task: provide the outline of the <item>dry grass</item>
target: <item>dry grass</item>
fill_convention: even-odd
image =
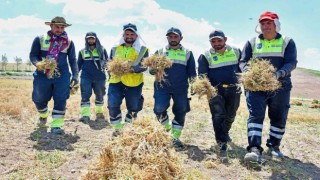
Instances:
[[[213,97],[217,95],[217,91],[215,87],[212,86],[209,80],[206,76],[200,76],[199,78],[195,79],[193,83],[191,84],[191,88],[193,92],[199,96],[199,100],[202,96],[206,96],[209,101],[212,97]]]
[[[250,66],[248,71],[240,74],[239,80],[243,85],[246,90],[253,91],[274,91],[278,90],[281,86],[280,82],[275,77],[274,73],[276,70],[270,63],[269,61],[265,59],[253,58],[250,61]]]
[[[108,71],[117,78],[119,78],[125,74],[131,71],[131,67],[130,62],[124,59],[118,58],[119,57],[115,57],[110,61],[108,62],[107,67],[107,71]]]
[[[155,54],[152,56],[143,59],[142,65],[143,67],[147,67],[151,70],[155,71],[156,72],[155,77],[155,81],[156,81],[160,82],[165,80],[165,78],[167,75],[164,70],[171,67],[173,63],[172,62],[168,57],[163,54]]]
[[[42,58],[42,61],[39,62],[39,67],[38,65],[39,70],[44,72],[45,74],[46,72],[47,77],[50,79],[54,78],[52,77],[54,76],[59,77],[60,75],[60,73],[57,67],[57,63],[54,59]]]
[[[171,138],[170,136],[157,121],[145,118],[142,118],[137,120],[132,124],[126,126],[121,132],[121,134],[112,141],[108,143],[101,153],[99,162],[96,167],[87,173],[84,179],[163,179],[178,179],[184,175],[180,164],[179,159],[171,145]]]
[[[297,100],[291,100],[290,104],[293,105],[298,106],[302,106],[303,105],[301,101]]]
[[[77,93],[80,87],[80,86],[78,83],[77,85],[70,87],[70,94],[73,95]]]

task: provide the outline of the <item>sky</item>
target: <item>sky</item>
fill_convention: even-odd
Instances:
[[[63,16],[71,26],[65,29],[69,36],[75,44],[77,54],[84,46],[86,33],[90,31],[96,32],[100,41],[109,53],[111,48],[117,44],[121,37],[123,24],[132,23],[137,24],[138,32],[152,53],[165,46],[167,42],[165,34],[170,27],[177,27],[182,31],[183,39],[180,44],[193,51],[196,62],[200,54],[210,48],[208,37],[209,33],[215,29],[223,30],[228,39],[226,43],[241,49],[248,40],[258,35],[254,30],[258,23],[259,15],[266,11],[271,11],[278,14],[281,25],[280,33],[293,39],[296,43],[298,54],[298,67],[320,70],[320,37],[319,33],[320,27],[319,18],[320,20],[319,0],[196,0],[82,0],[0,0],[0,55],[6,54],[10,62],[14,62],[14,57],[21,57],[24,62],[28,61],[32,42],[36,36],[45,34],[51,28],[44,24],[56,16]]]

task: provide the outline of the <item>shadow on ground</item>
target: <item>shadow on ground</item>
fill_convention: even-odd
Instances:
[[[59,135],[53,134],[50,132],[48,132],[48,128],[46,127],[37,127],[30,135],[29,139],[33,141],[36,141],[36,143],[33,147],[38,150],[43,150],[47,151],[54,150],[71,151],[75,149],[71,145],[75,143],[81,138],[76,134],[76,129],[74,133],[75,134],[68,133],[70,134],[65,134]]]

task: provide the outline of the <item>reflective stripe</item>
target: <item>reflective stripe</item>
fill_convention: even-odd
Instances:
[[[142,46],[139,53],[138,57],[136,61],[133,65],[134,66],[138,65],[141,61],[147,49],[146,47]]]
[[[248,137],[253,136],[260,136],[261,137],[262,136],[262,132],[260,131],[249,131],[248,133]]]
[[[64,114],[65,112],[66,111],[62,111],[53,109],[53,113],[55,113]]]
[[[248,123],[248,128],[258,128],[262,129],[263,127],[263,125],[262,124],[252,123]]]
[[[179,124],[174,118],[172,121],[173,124]]]
[[[281,36],[283,37],[281,37],[277,39],[273,39],[269,41],[270,40],[261,39],[258,37],[256,37],[250,40],[249,42],[252,48],[253,56],[254,57],[269,57],[267,56],[276,57],[284,57],[285,50],[287,46],[291,39],[292,38]]]
[[[274,137],[278,139],[282,139],[283,135],[276,134],[272,132],[270,132],[269,135]]]
[[[240,56],[239,50],[228,45],[226,45],[226,50],[222,56],[221,54],[214,52],[216,51],[212,48],[206,51],[204,54],[208,62],[209,66],[209,68],[217,68],[225,66],[234,65],[238,64],[238,60]]]
[[[38,115],[42,118],[47,118],[49,115],[49,111],[45,111],[47,112],[41,113]]]
[[[167,114],[166,116],[162,118],[161,116],[158,120],[162,125],[166,124],[169,120],[169,118]]]
[[[125,118],[125,122],[130,123],[132,122],[132,117],[130,118],[126,116]]]
[[[90,105],[90,101],[86,101],[88,102],[81,102],[81,107],[89,107]]]
[[[48,108],[47,107],[43,109],[38,109],[38,112],[42,113],[47,112]]]
[[[164,54],[174,63],[184,65],[186,66],[188,61],[190,57],[190,51],[182,46],[181,47],[181,48],[176,50],[172,49],[169,48],[169,46],[165,46],[167,47],[158,50],[158,54]]]
[[[54,114],[53,113],[52,118],[64,118],[66,116],[63,114],[64,115],[60,114]]]
[[[172,128],[174,129],[178,129],[182,130],[183,128],[183,126],[175,124],[172,124]]]
[[[97,105],[103,105],[104,101],[100,101],[96,100],[95,103]]]
[[[110,119],[110,123],[113,124],[119,124],[121,121],[121,119],[115,120]]]
[[[119,114],[115,117],[111,117],[110,115],[110,120],[116,120],[120,118],[121,118],[122,114],[121,116],[121,113]]]
[[[270,129],[274,131],[281,132],[285,132],[285,128],[281,129],[273,126],[270,126]]]

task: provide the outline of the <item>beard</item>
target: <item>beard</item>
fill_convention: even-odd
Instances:
[[[95,46],[95,43],[89,43],[88,41],[89,46]]]
[[[130,39],[126,38],[125,40],[124,38],[125,43],[129,44],[133,44],[135,41],[135,39]]]
[[[224,45],[220,45],[214,46],[215,51],[216,50],[220,50],[224,48],[225,47],[225,43]]]
[[[173,41],[169,42],[169,45],[172,46],[176,46],[180,44],[181,43],[176,41]]]

